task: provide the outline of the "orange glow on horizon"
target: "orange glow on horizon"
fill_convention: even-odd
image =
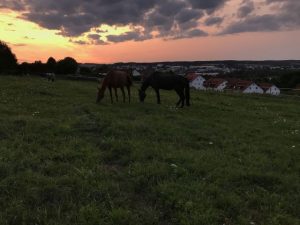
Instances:
[[[0,10],[0,40],[7,42],[17,57],[19,62],[32,62],[37,60],[46,61],[51,56],[58,60],[68,56],[75,58],[78,62],[85,63],[96,63],[135,62],[181,61],[212,60],[224,60],[228,59],[245,60],[286,59],[300,59],[300,47],[299,43],[300,31],[269,32],[265,33],[261,32],[240,34],[221,36],[211,36],[187,39],[165,41],[161,39],[155,39],[138,42],[130,41],[105,45],[81,45],[71,42],[70,38],[59,35],[57,30],[49,30],[41,27],[34,23],[21,19],[18,13],[12,11]],[[123,27],[112,27],[103,25],[98,28],[107,32],[99,33],[101,40],[106,40],[106,35],[116,35],[123,34],[135,28],[127,26]],[[78,40],[87,41],[87,34],[96,33],[95,27],[89,32],[73,40]]]

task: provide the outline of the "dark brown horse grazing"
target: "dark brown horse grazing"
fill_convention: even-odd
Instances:
[[[186,104],[188,106],[190,106],[190,92],[189,81],[184,77],[170,73],[154,72],[143,81],[141,88],[139,91],[139,97],[141,102],[143,102],[146,97],[146,93],[145,93],[148,87],[150,86],[155,90],[157,97],[157,103],[160,104],[160,95],[159,91],[160,89],[167,90],[175,90],[179,97],[180,98],[176,105],[182,107]]]
[[[120,88],[122,92],[123,98],[123,102],[125,102],[125,96],[124,87],[126,87],[127,88],[129,101],[130,102],[131,95],[130,91],[130,87],[132,84],[131,76],[127,73],[122,71],[118,71],[117,70],[113,71],[110,71],[103,80],[101,88],[99,87],[98,86],[97,104],[104,97],[104,93],[107,87],[109,90],[111,99],[111,103],[113,103],[113,100],[112,89],[114,89],[116,98],[116,101],[118,101],[118,97],[117,88]]]

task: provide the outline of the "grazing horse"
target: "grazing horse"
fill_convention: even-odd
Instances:
[[[178,95],[180,98],[176,105],[179,106],[181,103],[181,109],[184,105],[186,99],[186,105],[189,106],[190,104],[189,99],[190,101],[190,92],[189,81],[184,77],[170,73],[167,73],[155,72],[146,78],[142,84],[141,88],[139,91],[139,97],[141,102],[144,102],[144,100],[146,96],[145,92],[148,87],[150,86],[155,90],[157,97],[157,103],[160,104],[160,95],[159,91],[160,89],[167,90],[175,90]]]
[[[45,75],[48,81],[50,81],[54,82],[55,80],[55,74],[53,73],[46,73]]]
[[[113,71],[110,71],[103,80],[101,88],[99,87],[98,86],[97,104],[104,97],[104,93],[107,87],[109,90],[111,99],[111,103],[113,103],[113,100],[112,89],[114,89],[116,98],[116,101],[118,101],[118,97],[117,88],[120,88],[122,92],[123,98],[123,102],[125,102],[125,96],[124,87],[126,87],[127,88],[129,101],[130,102],[131,95],[130,92],[130,87],[132,84],[131,76],[127,73],[122,71],[118,71],[117,70]]]

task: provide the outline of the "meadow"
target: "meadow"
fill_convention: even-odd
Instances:
[[[279,97],[191,91],[191,107],[180,109],[174,107],[177,100],[175,92],[161,92],[162,105],[157,105],[154,92],[149,90],[144,104],[139,103],[137,97],[138,84],[134,84],[132,104],[117,103],[111,104],[107,93],[101,104],[95,104],[97,83],[61,80],[52,83],[37,77],[24,77],[0,76],[0,224],[8,225],[80,225],[203,225],[293,225],[300,224],[300,99],[295,97]]]

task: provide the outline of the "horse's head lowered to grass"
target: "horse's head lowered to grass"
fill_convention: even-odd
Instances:
[[[104,97],[104,89],[103,89],[99,87],[98,88],[97,98],[96,102],[99,103]]]

